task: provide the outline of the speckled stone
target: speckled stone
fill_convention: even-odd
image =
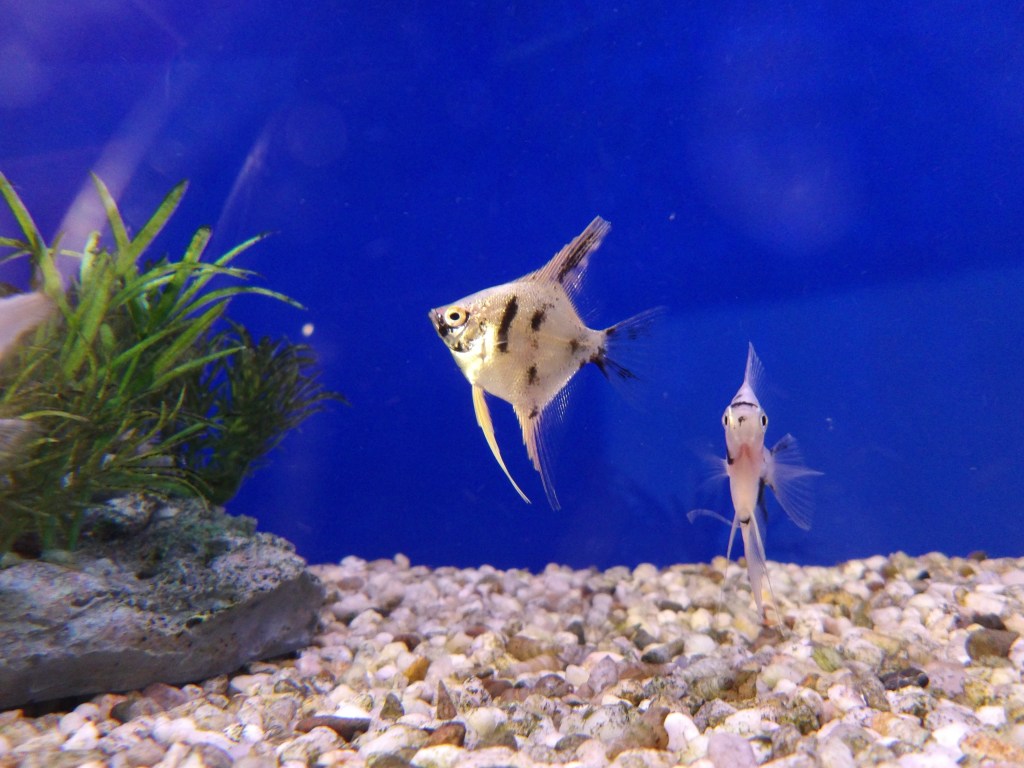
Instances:
[[[324,597],[322,586],[283,538],[254,533],[252,523],[199,503],[184,503],[155,510],[144,527],[123,538],[83,540],[71,567],[44,561],[26,561],[0,571],[0,709],[60,698],[140,688],[154,682],[179,684],[227,673],[257,658],[277,656],[310,644]],[[165,553],[157,563],[151,561],[152,552]]]

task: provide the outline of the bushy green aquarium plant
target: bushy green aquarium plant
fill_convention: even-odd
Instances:
[[[39,290],[54,303],[53,315],[0,363],[0,417],[5,425],[20,425],[16,439],[0,440],[0,557],[19,550],[42,551],[73,549],[81,533],[84,510],[108,498],[132,492],[198,496],[216,505],[226,502],[286,433],[330,401],[344,398],[321,387],[315,356],[309,346],[265,338],[258,341],[225,314],[232,298],[252,293],[300,306],[287,296],[251,283],[254,273],[233,265],[237,257],[263,238],[257,235],[213,259],[204,258],[212,234],[209,228],[198,229],[181,258],[150,258],[147,252],[180,203],[187,183],[175,186],[140,230],[132,234],[104,182],[93,177],[105,210],[111,243],[105,246],[97,232],[78,250],[46,243],[14,187],[0,173],[0,191],[20,227],[21,235],[0,238],[5,259],[28,257]],[[69,276],[62,276],[58,258],[77,261]]]

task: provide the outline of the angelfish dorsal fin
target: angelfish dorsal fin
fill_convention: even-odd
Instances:
[[[561,284],[570,298],[577,294],[581,285],[590,256],[600,245],[604,238],[610,230],[610,224],[598,215],[581,233],[565,246],[542,268],[529,275],[527,279],[543,282],[555,282]]]
[[[472,387],[473,404],[477,421],[494,456],[503,471],[517,492],[526,503],[531,503],[529,499],[513,479],[504,462],[497,443],[493,426],[485,396],[485,390],[475,383]]]

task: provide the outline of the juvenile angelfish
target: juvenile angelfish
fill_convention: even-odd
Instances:
[[[722,416],[728,454],[722,463],[728,479],[734,511],[727,552],[729,560],[737,526],[741,531],[751,586],[760,616],[765,616],[762,600],[762,578],[766,583],[770,598],[775,602],[767,572],[764,541],[767,518],[765,487],[770,487],[785,512],[803,530],[810,529],[811,513],[810,504],[803,483],[807,478],[822,474],[803,465],[795,438],[788,434],[783,437],[769,451],[765,447],[765,435],[769,419],[761,406],[755,392],[762,374],[762,366],[750,343],[743,383]]]
[[[500,453],[484,393],[509,401],[518,417],[529,458],[540,475],[552,509],[559,506],[551,480],[543,436],[545,421],[558,408],[549,408],[579,369],[592,362],[604,375],[633,380],[635,374],[609,356],[616,344],[637,338],[655,313],[647,312],[602,330],[589,329],[581,320],[572,300],[579,290],[590,255],[598,248],[611,226],[598,216],[572,241],[561,249],[544,267],[517,280],[483,290],[455,302],[429,311],[430,319],[472,387],[472,395],[476,419],[495,458],[519,495],[530,503],[509,472]]]

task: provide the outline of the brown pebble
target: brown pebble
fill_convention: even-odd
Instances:
[[[452,720],[457,714],[456,708],[446,687],[443,682],[439,682],[438,687],[436,701],[436,716],[438,720]]]
[[[515,685],[503,691],[495,700],[497,704],[520,702],[524,701],[531,694],[531,688],[524,684],[519,685]]]
[[[667,610],[682,613],[686,610],[683,605],[676,601],[667,599],[663,599],[656,602],[657,610]]]
[[[968,554],[967,559],[978,562],[982,562],[988,559],[987,553],[983,550],[976,550]]]
[[[502,724],[491,733],[477,743],[476,748],[481,749],[492,747],[506,747],[514,751],[518,751],[518,744],[514,733],[508,728],[507,724]]]
[[[881,675],[879,679],[886,690],[897,690],[911,686],[926,687],[929,682],[929,676],[923,671],[915,667],[907,667],[902,669]]]
[[[429,736],[424,746],[429,747],[444,744],[454,745],[460,747],[464,746],[466,731],[466,726],[459,722],[448,722],[435,729],[433,733]]]
[[[396,720],[405,714],[404,708],[399,697],[394,692],[390,692],[386,695],[384,703],[381,708],[380,715],[381,719]]]
[[[343,717],[328,715],[315,715],[303,718],[296,723],[295,730],[303,733],[307,733],[317,727],[324,726],[334,731],[347,742],[351,742],[354,738],[368,730],[371,723],[370,718],[361,718]]]
[[[506,645],[506,649],[507,653],[520,661],[525,661],[536,657],[544,653],[544,647],[542,643],[535,639],[524,635],[516,635],[509,639]]]
[[[220,748],[211,744],[197,744],[191,748],[190,753],[199,759],[194,764],[200,765],[206,768],[232,768],[234,762],[231,756],[226,752]]]
[[[287,733],[298,710],[298,701],[290,696],[282,696],[275,699],[267,706],[263,716],[265,731],[269,737],[276,738]]]
[[[986,614],[972,614],[971,623],[975,623],[987,629],[1000,630],[1006,630],[1007,628],[999,615],[990,613]]]
[[[413,651],[422,642],[422,638],[418,635],[413,633],[399,633],[392,638],[396,642],[401,642],[405,644],[408,650]]]
[[[489,631],[488,627],[481,624],[476,624],[466,627],[463,631],[469,638],[475,638]]]
[[[111,709],[111,717],[124,724],[139,717],[154,716],[166,710],[151,698],[134,696],[114,705]]]
[[[643,626],[638,626],[632,638],[632,642],[637,649],[642,651],[648,646],[653,644],[656,642],[656,638],[649,633]]]
[[[366,764],[368,768],[408,768],[412,765],[408,760],[398,754],[393,753],[373,754],[367,759]]]
[[[589,735],[582,733],[573,733],[565,736],[558,740],[554,747],[555,751],[574,751],[580,746],[591,738]]]
[[[138,768],[157,764],[163,759],[166,749],[155,741],[147,738],[133,744],[118,756],[128,768]]]
[[[361,577],[355,576],[348,576],[342,578],[335,582],[338,589],[344,591],[356,591],[360,590],[365,586],[365,582]]]
[[[668,743],[668,735],[663,723],[669,711],[668,707],[657,706],[649,709],[634,723],[628,728],[621,738],[615,741],[607,748],[606,755],[609,760],[613,760],[624,751],[631,749],[647,749],[666,750]]]
[[[404,675],[410,683],[417,682],[424,680],[430,665],[429,660],[424,657],[417,657],[404,671]]]
[[[986,657],[1006,658],[1013,643],[1019,636],[1017,632],[984,628],[971,632],[968,636],[966,643],[966,650],[972,659],[976,660]]]
[[[576,636],[578,645],[582,645],[585,644],[585,628],[583,622],[577,619],[572,621],[566,628],[566,630]]]
[[[162,683],[153,683],[146,687],[142,692],[143,696],[152,700],[164,710],[168,710],[185,703],[189,701],[189,697],[185,692],[178,688]]]
[[[572,692],[572,687],[562,676],[552,673],[548,673],[539,678],[532,688],[532,692],[540,695],[546,698],[560,698]]]
[[[492,699],[496,699],[505,691],[514,686],[513,682],[509,680],[501,678],[487,678],[482,681],[483,686]]]

